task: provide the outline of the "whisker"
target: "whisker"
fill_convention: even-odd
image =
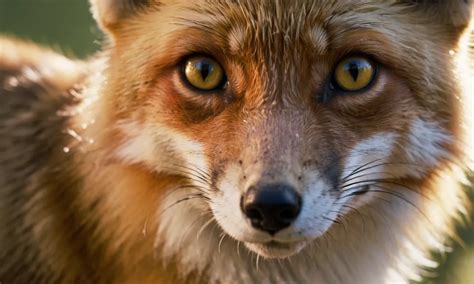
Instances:
[[[241,241],[237,240],[237,246],[236,244],[237,250],[237,254],[240,258],[241,257],[240,252],[240,247]]]
[[[259,265],[260,255],[258,254],[256,254],[256,270],[259,271]]]
[[[203,187],[194,185],[193,184],[191,185],[181,185],[176,187],[171,190],[170,191],[170,192],[174,192],[181,189],[194,189],[206,195],[210,193],[208,189],[208,188]]]
[[[347,194],[348,195],[342,195],[336,200],[340,200],[346,198],[355,196],[360,195],[367,193],[370,189],[370,186],[368,185],[363,185],[365,186],[361,186],[362,188],[358,190],[356,190]],[[342,192],[343,193],[345,193],[347,191],[351,191],[351,189],[347,189]],[[360,187],[356,187],[354,188],[358,188]]]
[[[350,173],[343,178],[342,177],[342,181],[345,182],[346,179],[359,172],[363,169],[363,171],[365,167],[370,165],[371,164],[381,160],[382,159],[376,159],[359,166]]]
[[[336,223],[340,225],[342,224],[339,220],[330,218],[325,216],[322,216],[323,219],[330,221],[334,223]]]
[[[382,183],[400,186],[401,187],[425,198],[430,201],[432,201],[431,198],[430,198],[421,192],[420,192],[414,188],[412,188],[405,184],[389,179],[366,179],[368,180],[363,180],[358,182],[354,182],[347,185],[342,186],[341,189],[347,188],[348,187],[352,187],[353,185],[362,184],[372,185],[373,184]]]
[[[163,198],[167,198],[173,194],[181,190],[189,189],[193,189],[199,192],[194,194],[201,194],[203,199],[205,199],[209,202],[211,202],[210,195],[209,197],[209,193],[207,190],[199,189],[192,185],[181,185],[183,186],[178,186],[171,189],[166,192],[163,196]]]
[[[218,252],[220,255],[221,251],[221,246],[223,241],[226,236],[226,233],[221,233],[222,237],[220,239],[218,246]]]
[[[199,166],[194,165],[192,165],[196,167],[195,168],[188,166],[180,164],[174,163],[171,164],[174,166],[180,167],[182,168],[201,175],[201,176],[206,177],[209,179],[211,178],[210,174],[207,172],[198,167]]]
[[[389,172],[371,172],[367,173],[366,173],[351,177],[343,181],[345,182],[343,183],[347,182],[353,181],[353,180],[368,176],[373,175],[386,175],[391,177],[392,178],[396,178],[396,176]],[[343,186],[345,184],[341,185]]]
[[[407,162],[383,162],[378,164],[372,165],[369,167],[364,168],[357,172],[362,172],[368,170],[378,167],[386,165],[406,165],[416,167],[421,167],[423,166],[418,164]],[[350,175],[346,176],[349,177]],[[377,160],[382,160],[380,159],[379,159]],[[351,175],[353,174],[352,172]]]
[[[375,192],[387,194],[401,199],[402,200],[406,202],[410,205],[426,218],[429,222],[431,222],[429,219],[421,209],[416,206],[413,202],[408,199],[407,198],[407,197],[402,194],[401,194],[394,192],[388,190],[391,190],[377,185],[373,185],[376,187],[381,189],[379,190],[374,190],[372,189],[368,192]]]
[[[348,208],[353,211],[357,213],[359,216],[363,217],[362,213],[356,208],[352,206],[345,204],[343,204],[342,207]]]
[[[178,200],[161,211],[159,214],[160,215],[164,213],[171,208],[183,202],[195,199],[204,199],[204,197],[200,194],[190,194],[192,195],[188,195],[188,196]]]
[[[193,181],[201,182],[207,185],[211,184],[210,183],[209,180],[195,172],[185,171],[181,169],[178,172],[188,178],[192,177],[196,179]],[[164,167],[162,168],[171,172],[175,172],[178,171],[174,168],[170,167]]]
[[[202,233],[206,228],[207,227],[214,221],[214,218],[210,218],[200,229],[198,232],[196,237],[196,241],[198,241]]]

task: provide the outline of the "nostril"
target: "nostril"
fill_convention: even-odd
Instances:
[[[300,211],[295,208],[286,208],[281,211],[279,215],[280,220],[285,222],[289,222],[291,223],[297,216],[299,212]]]
[[[263,216],[259,210],[255,208],[249,208],[245,210],[245,214],[249,219],[259,221],[263,220]]]

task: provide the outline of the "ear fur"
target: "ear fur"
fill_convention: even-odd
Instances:
[[[474,0],[401,0],[400,2],[407,4],[411,4],[413,8],[420,12],[425,13],[434,20],[450,26],[454,32],[459,32],[464,30],[468,25],[473,15],[474,4]]]
[[[104,30],[109,31],[113,31],[116,26],[119,25],[122,20],[127,18],[137,13],[141,10],[152,4],[158,2],[155,0],[90,0],[94,17],[98,23]]]

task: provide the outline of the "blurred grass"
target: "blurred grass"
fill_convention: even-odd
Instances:
[[[453,251],[449,254],[445,255],[434,254],[434,258],[440,263],[440,267],[436,270],[430,271],[433,275],[433,277],[426,278],[423,284],[474,284],[474,206],[467,218],[467,223],[458,225],[457,232],[459,237],[462,242],[453,242],[451,245]],[[469,199],[474,204],[474,188],[466,186],[465,188]],[[474,172],[471,172],[468,177],[470,184],[474,184]]]
[[[0,0],[0,34],[5,34],[27,39],[52,47],[61,51],[70,56],[83,58],[84,56],[89,55],[99,48],[97,39],[101,36],[89,11],[89,4],[87,0]]]
[[[27,39],[53,47],[69,56],[83,58],[89,56],[100,47],[99,40],[101,34],[90,14],[88,0],[0,0],[0,34],[5,34]],[[433,275],[437,275],[436,279],[425,279],[424,284],[474,284],[474,225],[466,227],[459,226],[459,234],[464,242],[464,246],[456,243],[453,244],[453,253],[446,256],[435,256],[441,263],[440,269],[433,271]],[[470,192],[471,200],[474,200],[474,193],[472,189],[466,189]]]

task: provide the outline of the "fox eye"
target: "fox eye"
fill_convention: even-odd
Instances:
[[[186,60],[182,66],[182,70],[184,79],[188,84],[197,89],[203,91],[213,91],[218,89],[223,88],[226,82],[226,77],[223,69],[220,64],[213,59],[209,57],[205,56],[195,56]]]
[[[358,56],[352,56],[354,57],[349,57],[339,62],[334,72],[333,83],[335,86],[344,91],[350,92],[354,92],[359,91],[365,88],[371,84],[375,77],[376,73],[376,66],[368,59],[364,57]]]

